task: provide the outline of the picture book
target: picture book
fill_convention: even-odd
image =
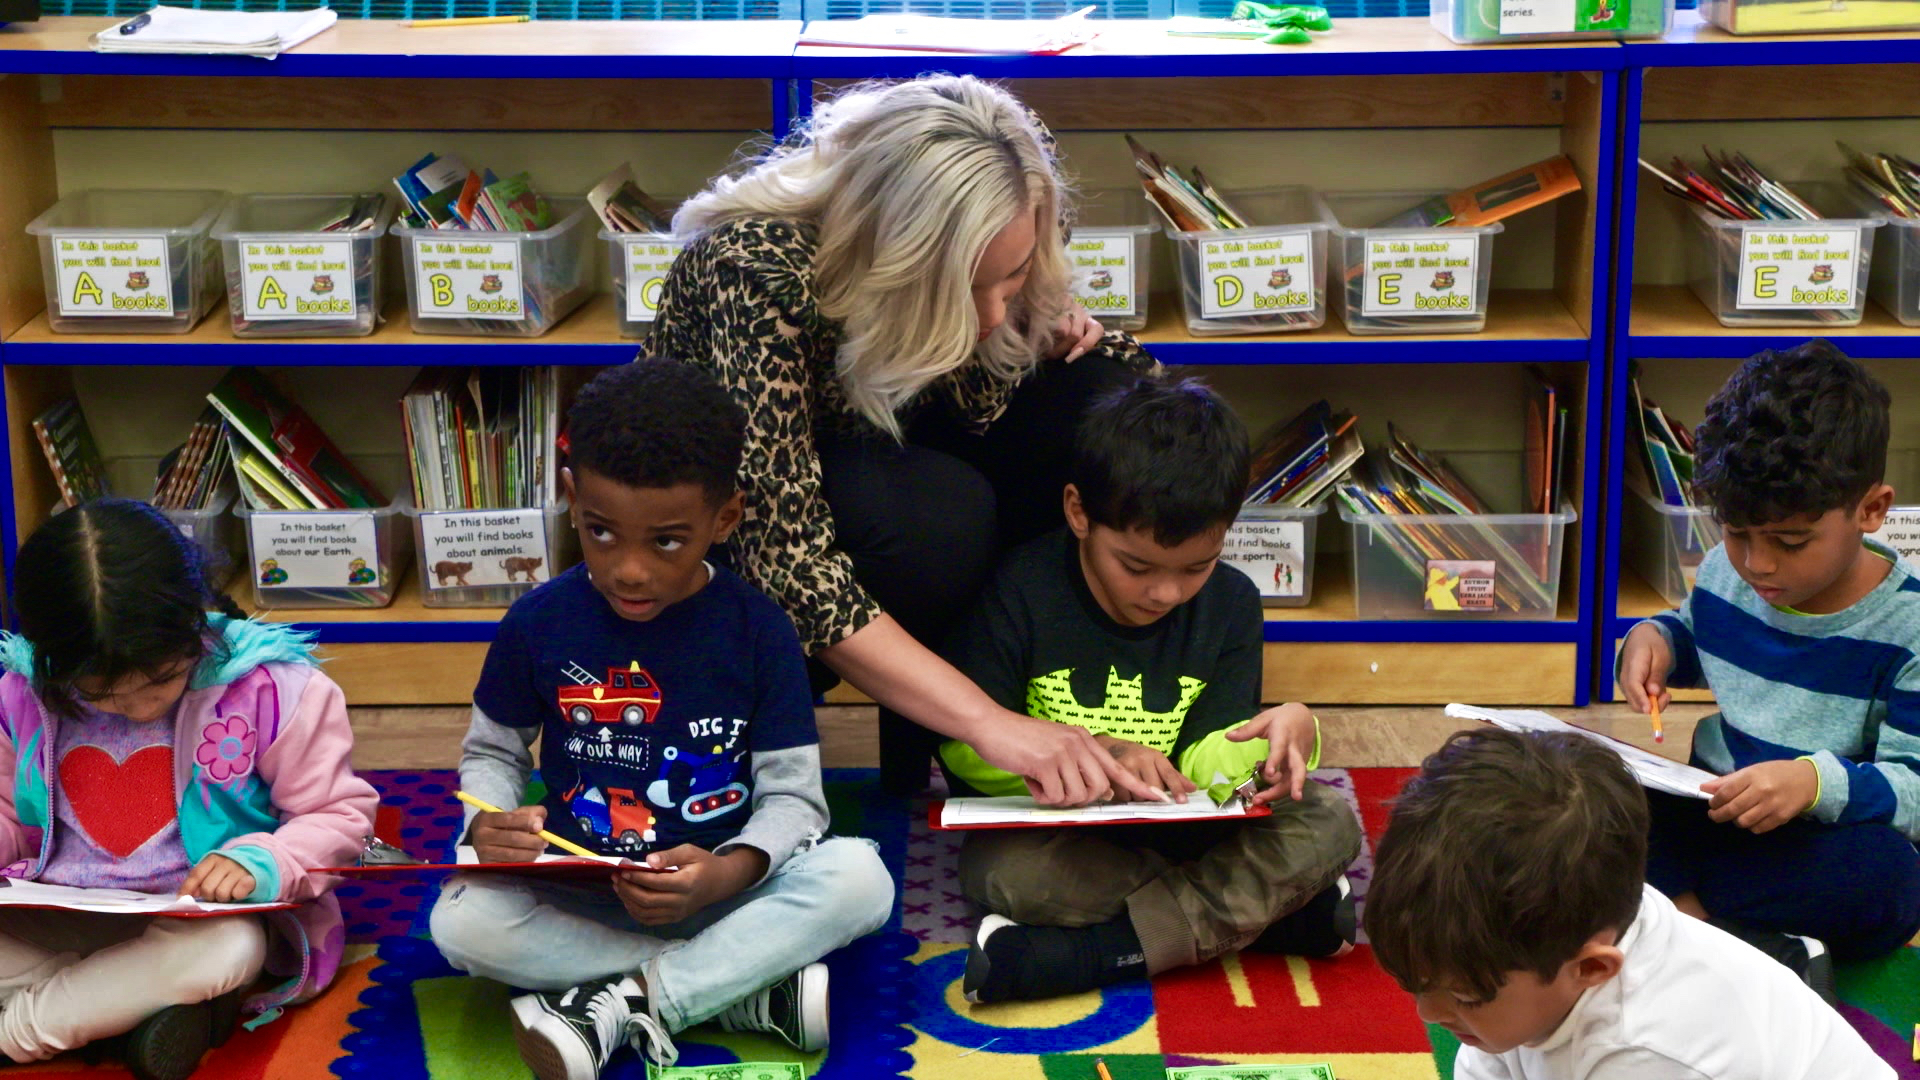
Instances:
[[[285,480],[308,509],[337,509],[385,506],[386,500],[376,487],[366,480],[304,411],[278,391],[255,368],[239,367],[230,370],[207,396],[222,416]]]
[[[1509,172],[1453,193],[1432,199],[1379,223],[1376,228],[1474,227],[1494,223],[1581,190],[1581,180],[1571,160],[1563,155]]]
[[[401,417],[416,507],[427,510],[528,508],[552,506],[558,498],[558,431],[562,416],[560,368],[528,367],[424,368],[401,397]]]
[[[163,459],[152,499],[153,505],[163,509],[207,510],[219,495],[228,489],[232,463],[225,434],[225,422],[216,409],[208,405],[193,425],[186,442]]]
[[[1797,194],[1770,177],[1743,154],[1705,151],[1707,164],[1705,172],[1696,171],[1676,155],[1667,173],[1643,159],[1639,162],[1642,168],[1657,178],[1668,193],[1702,207],[1710,214],[1733,220],[1820,220],[1822,215]]]
[[[84,414],[77,400],[69,397],[54,404],[33,419],[32,427],[55,480],[63,505],[68,507],[109,494],[104,464]]]
[[[634,180],[630,166],[623,164],[596,184],[587,195],[588,203],[609,231],[627,233],[666,233],[671,231],[672,212],[640,188]]]

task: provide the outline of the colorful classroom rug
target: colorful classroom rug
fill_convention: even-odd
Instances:
[[[1099,993],[1044,1003],[976,1007],[958,996],[967,939],[974,920],[957,894],[957,842],[925,827],[925,803],[892,801],[879,794],[873,770],[829,770],[827,788],[837,831],[873,837],[902,885],[900,909],[887,929],[831,956],[833,1045],[827,1055],[798,1056],[775,1041],[701,1028],[680,1037],[684,1064],[800,1059],[821,1080],[992,1078],[1003,1080],[1081,1080],[1093,1076],[1092,1058],[1104,1056],[1115,1080],[1161,1080],[1168,1065],[1326,1060],[1343,1080],[1407,1080],[1449,1077],[1455,1045],[1443,1033],[1420,1024],[1409,999],[1374,964],[1366,948],[1334,962],[1247,955]],[[353,953],[333,987],[321,998],[256,1031],[243,1032],[207,1058],[198,1076],[218,1080],[525,1080],[505,1017],[506,989],[448,968],[425,935],[435,887],[398,878],[342,887]],[[1920,1080],[1905,1033],[1920,1021],[1920,948],[1910,947],[1882,961],[1841,971],[1842,1011],[1906,1080]],[[461,818],[450,772],[375,772],[367,775],[384,793],[378,832],[419,855],[449,851]],[[1373,839],[1384,825],[1385,805],[1411,769],[1323,770],[1316,778],[1351,801]],[[34,1080],[125,1080],[124,1068],[70,1057],[5,1073]],[[630,1051],[620,1054],[607,1080],[644,1080],[644,1069]],[[1350,876],[1363,900],[1371,864],[1370,846]]]

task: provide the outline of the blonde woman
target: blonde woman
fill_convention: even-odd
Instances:
[[[1004,90],[966,76],[854,87],[816,109],[809,127],[738,176],[718,180],[679,210],[674,230],[691,241],[670,272],[647,351],[707,366],[748,411],[742,477],[747,509],[731,548],[736,569],[788,611],[811,658],[817,690],[843,679],[882,704],[883,771],[896,792],[924,786],[933,734],[963,740],[993,764],[1023,778],[1045,804],[1073,805],[1111,797],[1153,797],[1083,730],[1004,710],[933,651],[975,600],[1003,547],[1062,525],[1061,495],[1074,422],[1092,396],[1153,367],[1131,338],[1104,330],[1069,298],[1063,231],[1069,202],[1050,136],[1034,115]]]

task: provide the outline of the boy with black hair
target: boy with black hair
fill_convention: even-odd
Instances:
[[[1648,818],[1644,791],[1616,753],[1575,733],[1519,733],[1488,727],[1454,734],[1401,791],[1379,844],[1364,919],[1379,964],[1415,997],[1420,1018],[1449,1031],[1463,1044],[1452,1066],[1454,1080],[1828,1080],[1875,1080],[1896,1075],[1850,1025],[1789,971],[1725,932],[1682,914],[1645,880]]]
[[[503,619],[480,676],[460,767],[463,788],[509,813],[469,813],[467,840],[483,862],[532,860],[545,850],[542,827],[591,850],[645,863],[604,883],[576,884],[503,876],[455,876],[446,885],[431,917],[432,938],[456,968],[536,991],[512,999],[512,1018],[521,1055],[540,1080],[592,1080],[627,1040],[665,1065],[677,1058],[671,1034],[712,1018],[730,1029],[773,1033],[802,1051],[820,1050],[827,1042],[827,971],[819,958],[882,925],[892,911],[893,883],[870,840],[820,839],[828,824],[810,690],[796,633],[778,606],[705,556],[741,519],[742,497],[736,486],[745,423],[738,405],[698,367],[653,358],[603,372],[583,387],[569,413],[569,464],[562,474],[584,562],[520,598]],[[520,806],[534,764],[530,745],[539,737],[544,799]]]
[[[1818,340],[1786,352],[1763,352],[1745,363],[1712,399],[1697,435],[1696,491],[1723,526],[1723,544],[1708,553],[1686,602],[1633,628],[1619,654],[1618,681],[1635,709],[1667,704],[1670,687],[1710,687],[1721,711],[1701,722],[1692,745],[1693,762],[1717,774],[1710,802],[1653,794],[1649,880],[1684,912],[1716,922],[1800,971],[1824,991],[1832,960],[1872,957],[1900,947],[1920,929],[1920,739],[1920,579],[1887,547],[1866,535],[1878,530],[1895,495],[1885,481],[1890,397],[1878,380],[1830,345]]]
[[[969,833],[961,855],[962,891],[990,913],[977,930],[963,986],[968,999],[981,1002],[1056,996],[1199,963],[1246,946],[1325,957],[1348,950],[1356,931],[1344,873],[1360,849],[1360,827],[1346,804],[1306,777],[1319,758],[1319,727],[1308,707],[1294,702],[1261,712],[1262,612],[1256,587],[1242,573],[1216,570],[1226,530],[1237,516],[1250,470],[1247,432],[1225,403],[1198,382],[1149,379],[1096,402],[1079,427],[1064,505],[1068,526],[1013,553],[950,651],[956,665],[1003,707],[1090,729],[1125,769],[1171,799],[1208,798],[1197,790],[1222,780],[1236,784],[1258,768],[1272,816],[1216,823],[1003,830]],[[964,743],[947,742],[940,757],[955,790],[992,795],[1024,794],[1022,781],[988,765]]]

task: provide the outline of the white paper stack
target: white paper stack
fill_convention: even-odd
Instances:
[[[1701,789],[1701,784],[1718,778],[1707,771],[1657,755],[1618,739],[1568,723],[1541,711],[1487,709],[1455,703],[1447,706],[1445,712],[1449,717],[1487,722],[1511,731],[1573,733],[1611,749],[1622,758],[1643,787],[1684,797],[1707,800],[1712,797]]]
[[[1007,20],[937,17],[912,14],[876,14],[848,20],[810,20],[798,42],[803,45],[963,53],[1048,55],[1060,53],[1094,40],[1099,30],[1085,18],[1094,8],[1089,7],[1052,20]]]
[[[285,12],[233,12],[157,6],[148,13],[119,23],[91,36],[94,51],[107,52],[244,55],[272,58],[322,32],[337,22],[337,13],[327,8]]]

